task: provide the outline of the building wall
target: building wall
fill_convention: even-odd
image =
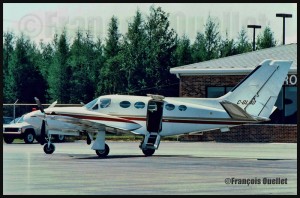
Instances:
[[[209,86],[234,86],[246,76],[214,76],[210,75],[208,76],[181,76],[180,79],[180,94],[178,94],[182,97],[195,97],[206,98],[206,87]]]
[[[229,132],[221,133],[220,130],[216,130],[202,133],[204,135],[184,135],[181,140],[202,141],[211,141],[234,142],[297,142],[297,124],[258,124],[256,125],[247,125],[230,128],[232,129]],[[192,97],[207,98],[207,87],[223,86],[228,87],[232,87],[242,80],[245,76],[237,75],[228,76],[223,75],[215,76],[210,75],[208,76],[180,76],[180,91],[179,95],[182,97]],[[296,86],[296,84],[292,85],[288,84],[285,86]]]

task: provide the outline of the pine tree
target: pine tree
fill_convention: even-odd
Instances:
[[[11,60],[14,49],[14,41],[15,37],[13,33],[14,32],[5,32],[3,36],[4,37],[3,50],[3,102],[6,103],[12,99],[14,99],[10,96],[14,93],[10,93],[8,86],[9,82],[7,77],[8,75],[9,63]]]
[[[55,34],[53,42],[54,48],[54,53],[53,60],[49,68],[48,75],[48,82],[49,86],[48,93],[51,101],[52,100],[57,100],[61,103],[69,103],[70,97],[70,81],[71,75],[72,75],[70,66],[68,65],[69,49],[69,45],[67,41],[66,31],[62,31],[64,32],[59,36],[59,39],[57,34]]]
[[[17,99],[19,99],[19,102],[28,103],[32,103],[35,97],[39,97],[41,101],[45,101],[45,95],[46,83],[42,75],[39,70],[38,66],[38,62],[36,57],[38,56],[38,51],[35,44],[31,43],[29,39],[22,34],[16,41],[16,45],[9,63],[7,75],[7,86],[9,95],[8,96],[8,102],[13,102]]]
[[[252,51],[252,46],[250,42],[248,40],[247,33],[245,27],[243,27],[241,31],[240,31],[238,35],[237,46],[237,52],[238,54]]]
[[[219,56],[219,47],[221,38],[219,34],[219,25],[216,21],[216,18],[212,18],[209,14],[209,16],[205,25],[205,34],[204,32],[205,38],[205,42],[206,56],[205,60],[209,60],[218,58]]]
[[[206,45],[205,39],[205,35],[199,32],[198,32],[195,40],[192,46],[192,62],[194,63],[198,62],[202,62],[206,60],[207,55],[206,54],[206,50],[205,43]]]
[[[178,42],[176,50],[177,66],[187,65],[192,63],[192,51],[190,43],[190,41],[187,36],[183,36],[182,38],[178,40]]]
[[[270,27],[268,26],[264,29],[263,33],[258,35],[257,42],[257,48],[258,50],[261,49],[273,47],[275,47],[277,43],[274,37],[274,33],[272,32]]]
[[[124,81],[122,79],[121,68],[120,64],[121,66],[122,61],[121,56],[119,53],[121,49],[120,39],[121,35],[119,32],[118,27],[118,22],[117,17],[113,16],[110,21],[108,31],[108,35],[104,49],[105,63],[103,67],[104,68],[101,68],[100,76],[101,82],[99,82],[99,92],[103,94],[115,94],[122,91],[124,87],[123,85]]]
[[[124,46],[122,52],[121,50],[122,56],[122,70],[126,77],[126,93],[136,94],[140,94],[140,92],[135,92],[138,90],[144,89],[144,80],[146,73],[145,69],[146,65],[145,60],[147,55],[146,52],[146,40],[145,25],[140,11],[137,10],[133,20],[133,22],[129,23],[128,27],[128,31],[125,36],[124,41]]]
[[[154,89],[148,91],[155,93],[166,95],[169,94],[174,94],[174,90],[163,88],[179,82],[175,75],[170,74],[169,70],[176,65],[176,58],[175,54],[176,46],[177,35],[174,30],[170,28],[170,23],[168,19],[169,15],[162,10],[161,7],[156,8],[152,5],[150,8],[150,16],[148,16],[145,26],[147,42],[146,49],[147,54],[146,65],[146,77],[145,82],[147,83],[147,87],[154,87]],[[178,88],[177,86],[172,89]]]

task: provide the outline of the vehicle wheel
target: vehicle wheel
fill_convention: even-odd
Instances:
[[[56,137],[55,135],[55,140],[58,142],[63,142],[65,140],[65,136],[63,135],[57,135]]]
[[[145,156],[152,156],[154,154],[155,150],[156,149],[142,149],[142,153],[143,152]]]
[[[4,138],[4,142],[8,144],[11,144],[14,140],[14,138],[10,137],[2,137]]]
[[[51,154],[55,151],[55,147],[54,144],[51,143],[49,147],[48,148],[48,144],[47,142],[44,146],[44,149],[43,149],[46,154]]]
[[[95,150],[96,154],[101,158],[107,157],[107,155],[108,155],[110,150],[108,145],[106,143],[105,145],[105,149],[103,150]]]
[[[24,138],[24,142],[27,144],[32,144],[34,142],[35,136],[33,132],[31,131],[27,131],[26,133],[25,131]]]

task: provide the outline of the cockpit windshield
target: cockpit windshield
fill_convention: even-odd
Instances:
[[[95,99],[88,103],[83,107],[87,107],[85,108],[89,109],[94,106],[95,103],[97,102],[98,98]]]

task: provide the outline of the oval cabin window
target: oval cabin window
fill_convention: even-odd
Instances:
[[[181,105],[177,108],[181,111],[185,111],[187,108],[185,105]]]
[[[173,110],[174,110],[175,106],[176,105],[171,104],[167,104],[165,107],[166,109],[170,111]]]
[[[145,107],[145,103],[143,102],[137,102],[134,104],[135,108],[139,109],[143,109]]]
[[[128,101],[122,101],[121,103],[120,101],[120,105],[122,108],[126,108],[130,107],[131,103]]]

